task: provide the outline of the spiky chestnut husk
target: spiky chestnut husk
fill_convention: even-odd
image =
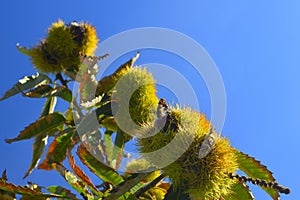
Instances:
[[[80,46],[74,41],[74,37],[76,37],[71,33],[70,28],[70,27],[63,25],[65,24],[61,21],[58,22],[53,24],[51,28],[48,30],[48,34],[44,41],[42,42],[41,46],[43,51],[54,59],[56,60],[55,66],[56,65],[58,70],[61,68],[70,71],[78,66],[80,62],[79,53]],[[38,67],[43,67],[40,69],[42,72],[42,69],[47,69],[46,66],[35,66]]]
[[[30,50],[30,54],[29,56],[31,57],[32,63],[36,69],[37,69],[43,72],[50,73],[54,73],[61,72],[63,69],[61,65],[59,64],[57,59],[47,52],[45,51],[43,47],[45,45],[39,45],[35,47],[34,47]]]
[[[155,154],[151,154],[151,158],[149,157],[145,158],[153,162],[157,161],[158,162],[166,160],[170,160],[170,156],[174,158],[173,154],[177,154],[179,147],[181,151],[185,151],[187,147],[192,141],[196,134],[194,133],[199,131],[198,130],[202,130],[203,134],[209,131],[210,127],[210,123],[206,120],[204,115],[200,116],[200,114],[192,111],[188,108],[181,109],[178,107],[176,108],[172,107],[168,112],[166,122],[164,127],[158,127],[162,129],[153,135],[153,130],[158,129],[152,123],[143,124],[142,134],[145,137],[138,140],[138,145],[142,153],[154,152],[161,149],[169,144],[176,137],[176,145],[166,151]],[[147,137],[148,133],[154,136]],[[199,122],[202,124],[198,129]],[[187,143],[186,139],[190,140]]]
[[[158,100],[156,93],[155,82],[151,73],[148,73],[146,70],[139,67],[131,68],[125,71],[115,86],[114,91],[112,98],[116,103],[116,107],[115,107],[117,111],[114,117],[118,125],[121,125],[121,129],[129,134],[134,134],[135,128],[146,122],[153,120],[155,117],[155,111],[157,106]]]
[[[51,28],[49,28],[48,33],[45,39],[39,44],[31,49],[30,53],[28,55],[31,57],[33,65],[39,70],[43,72],[50,73],[58,73],[63,71],[76,73],[78,71],[80,64],[80,54],[89,56],[94,54],[94,50],[95,50],[97,46],[98,40],[96,33],[95,28],[90,25],[86,23],[73,23],[65,25],[63,21],[59,20],[58,22],[53,23]]]
[[[159,132],[154,136],[147,138],[140,139],[138,144],[142,153],[146,153],[156,151],[168,144],[175,138],[176,134],[186,135],[186,138],[193,138],[193,140],[185,152],[175,161],[169,165],[162,168],[165,174],[169,176],[175,188],[183,189],[192,199],[207,200],[218,199],[227,194],[230,193],[230,189],[234,182],[227,174],[233,172],[238,168],[236,159],[235,150],[230,145],[227,139],[222,138],[218,135],[216,138],[215,144],[210,153],[205,157],[201,159],[199,157],[199,147],[210,130],[211,125],[204,115],[190,110],[186,108],[182,109],[176,108],[171,108],[170,115],[171,122],[178,123],[178,129],[175,131],[169,127],[165,132]],[[186,144],[185,137],[181,137],[183,141],[178,141],[176,146],[168,152],[164,153],[161,153],[155,157],[151,157],[151,160],[158,161],[164,159],[168,159],[177,151]],[[193,128],[192,126],[199,126]]]
[[[143,159],[134,159],[127,163],[127,164],[125,168],[126,173],[124,174],[125,178],[130,176],[130,174],[142,172],[146,172],[152,167],[150,163],[147,160]],[[153,180],[159,176],[161,174],[159,170],[157,170],[152,172],[142,181],[147,182],[149,182]]]
[[[97,36],[96,29],[92,26],[86,23],[81,23],[80,26],[84,28],[85,32],[84,31],[83,44],[81,50],[82,54],[90,56],[93,56],[96,48],[97,48],[97,44],[99,41],[98,37]]]

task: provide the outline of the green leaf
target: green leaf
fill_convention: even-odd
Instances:
[[[96,95],[103,93],[107,93],[111,91],[119,79],[128,69],[132,68],[134,64],[139,57],[140,53],[138,52],[134,57],[125,63],[120,66],[114,73],[108,76],[103,77],[98,83],[96,93]]]
[[[56,97],[51,97],[47,99],[42,110],[40,117],[46,116],[47,115],[53,113],[56,105],[57,100]]]
[[[105,182],[107,182],[115,186],[119,184],[125,180],[114,170],[101,162],[102,161],[97,160],[95,156],[88,151],[84,145],[85,144],[81,144],[78,148],[77,150],[77,154],[84,165],[85,165],[96,175]]]
[[[147,177],[151,172],[149,173],[145,173],[133,174],[122,183],[120,184],[112,191],[110,196],[105,199],[107,200],[112,200],[116,199],[120,197],[131,190],[134,187]]]
[[[110,165],[113,159],[113,145],[111,136],[111,132],[106,131],[104,135],[104,141],[103,139],[104,148],[104,152],[107,160]]]
[[[236,150],[236,152],[238,160],[239,169],[249,176],[250,177],[255,179],[260,178],[258,179],[264,180],[268,182],[273,182],[276,180],[275,179],[272,174],[272,172],[268,170],[266,166],[261,164],[260,161],[258,161],[254,158],[238,150]],[[279,195],[278,191],[272,188],[261,187],[260,185],[260,187],[264,190],[275,200],[279,199]]]
[[[117,132],[118,128],[118,127],[114,119],[114,117],[110,116],[112,117],[106,117],[102,119],[101,118],[100,125],[103,127],[107,130],[113,132]]]
[[[74,195],[71,191],[60,186],[50,186],[46,188],[48,189],[47,190],[52,193],[60,195],[63,197],[65,197],[61,199],[63,200],[74,199],[77,199],[75,193]]]
[[[64,113],[64,114],[66,118],[66,125],[75,125],[74,122],[74,116],[72,116],[76,114],[74,112],[76,111],[73,111],[73,104],[72,102],[69,106],[69,107]]]
[[[43,85],[51,83],[51,79],[46,75],[37,73],[36,75],[29,76],[25,76],[24,78],[19,80],[13,87],[6,92],[2,98],[0,98],[0,101],[6,99],[19,93],[23,93],[25,91],[38,86],[39,85]]]
[[[173,185],[169,188],[168,192],[165,197],[165,200],[190,200],[189,195],[178,189],[175,190],[174,186],[173,188]]]
[[[118,198],[118,200],[123,200],[134,199],[138,199],[135,196],[135,194],[138,190],[142,188],[146,185],[148,184],[141,182],[138,183],[127,192]]]
[[[8,143],[11,143],[17,141],[28,139],[51,131],[60,127],[65,122],[65,118],[61,113],[57,112],[50,114],[42,117],[35,122],[26,127],[16,138],[10,139],[8,139],[4,140]]]
[[[35,197],[27,195],[21,195],[23,196],[19,199],[22,200],[49,200],[49,198],[47,197]],[[42,187],[41,187],[38,185],[31,182],[27,182],[26,188],[27,187],[35,191],[40,192],[41,192]]]
[[[129,193],[128,195],[124,195],[118,198],[118,200],[138,200],[134,195]]]
[[[80,122],[77,126],[77,130],[80,136],[84,135],[85,133],[90,132],[99,128],[99,123],[97,119],[97,116],[95,111],[92,111],[92,112],[85,116]]]
[[[31,49],[25,47],[21,47],[19,43],[18,42],[16,46],[19,52],[26,55],[31,56]]]
[[[229,200],[241,200],[239,199],[246,200],[254,200],[254,197],[248,186],[245,183],[237,181],[232,187],[231,190],[232,193],[224,198],[224,199]]]
[[[123,155],[124,153],[125,139],[124,135],[125,133],[120,129],[118,129],[115,141],[113,152],[112,160],[115,164],[114,168],[117,169],[118,169],[122,160]]]
[[[113,116],[112,110],[111,107],[111,105],[112,107],[111,102],[108,102],[108,101],[104,103],[103,102],[102,106],[96,109],[96,115],[98,118],[99,119],[103,119],[104,117]]]
[[[45,150],[46,144],[47,146],[48,133],[46,132],[35,137],[34,143],[33,146],[33,155],[32,159],[31,164],[24,177],[22,178],[24,179],[31,173],[34,168],[36,168],[39,162],[39,161]],[[55,105],[56,105],[56,97],[50,97],[52,98],[48,98],[45,104],[41,114],[41,117],[45,116],[49,114],[53,113]]]
[[[130,189],[129,193],[134,194],[146,185],[147,185],[147,183],[141,182],[139,182],[139,183],[135,185],[135,186]]]
[[[0,189],[5,191],[15,193],[29,196],[34,197],[49,197],[60,198],[63,196],[56,194],[46,194],[39,191],[34,190],[28,187],[17,186],[11,183],[9,183],[0,179]]]
[[[77,126],[77,132],[78,132],[80,136],[82,136],[86,133],[93,131],[99,128],[101,121],[108,116],[110,116],[112,115],[111,110],[111,104],[109,103],[107,103],[97,109],[92,111],[83,118]]]
[[[38,167],[40,169],[49,170],[53,169],[53,164],[60,163],[65,159],[67,155],[67,151],[71,149],[73,146],[74,145],[71,139],[75,132],[75,129],[73,128],[69,128],[65,130],[64,133],[56,137],[50,145],[45,159]]]
[[[88,191],[86,187],[81,180],[78,179],[73,173],[69,171],[62,165],[58,164],[54,164],[55,169],[60,173],[72,188],[76,190],[79,194],[83,195],[89,199],[94,199],[92,194]]]
[[[52,97],[56,96],[61,98],[67,101],[67,102],[71,102],[72,100],[72,92],[68,88],[64,86],[60,86],[56,88],[53,88],[49,85],[41,85],[25,93],[23,93],[23,96],[34,98],[45,98]]]
[[[36,168],[39,162],[41,157],[43,154],[44,153],[48,138],[47,134],[45,132],[44,134],[38,135],[35,139],[33,146],[33,155],[30,167],[29,168],[23,178],[24,179],[31,173],[34,168]]]

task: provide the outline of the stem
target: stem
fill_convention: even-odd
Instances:
[[[64,79],[61,73],[57,73],[56,76],[56,80],[59,80],[63,86],[66,86],[64,87],[68,88],[68,84],[67,86],[68,81]],[[80,117],[80,118],[84,117],[84,116],[79,106],[76,101],[73,101],[73,105],[77,111]]]
[[[63,85],[68,88],[68,84],[67,86],[68,81],[67,81],[62,77],[61,73],[57,73],[56,75],[56,79],[58,79],[61,83]]]
[[[102,60],[109,56],[109,54],[107,53],[104,55],[100,56],[96,59],[101,60]]]
[[[144,193],[152,187],[153,187],[158,183],[164,178],[166,177],[164,176],[166,175],[162,174],[159,176],[147,185],[144,187],[140,189],[136,192],[135,197],[138,198]]]

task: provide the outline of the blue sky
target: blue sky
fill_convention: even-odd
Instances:
[[[155,1],[144,2],[135,0],[129,1],[108,2],[92,1],[61,1],[55,0],[47,2],[39,1],[21,1],[11,0],[2,3],[0,15],[2,19],[0,38],[1,45],[2,77],[0,88],[1,95],[24,75],[30,75],[36,73],[28,58],[17,51],[15,45],[18,41],[23,46],[32,46],[45,36],[46,31],[50,24],[60,18],[67,22],[76,21],[87,21],[96,26],[98,35],[102,41],[117,33],[134,28],[147,27],[161,27],[178,31],[192,38],[204,47],[216,64],[222,76],[226,90],[227,102],[227,113],[224,128],[222,134],[229,138],[233,146],[259,159],[273,171],[277,181],[286,186],[291,188],[292,192],[289,196],[282,195],[283,200],[300,198],[299,182],[297,177],[300,163],[298,156],[300,152],[298,131],[300,107],[300,60],[300,28],[299,24],[300,16],[300,2],[296,1],[222,1],[190,1],[186,3],[179,1]],[[64,182],[60,176],[54,172],[34,171],[25,182],[22,178],[31,160],[31,147],[32,141],[24,141],[9,145],[5,143],[3,139],[14,137],[26,126],[37,119],[45,100],[23,98],[19,95],[0,103],[0,142],[1,154],[0,171],[7,167],[9,180],[18,184],[24,184],[28,180],[46,186]],[[161,55],[157,52],[145,52],[137,63],[157,62],[170,65],[179,70],[183,69],[185,62],[173,56]],[[210,106],[209,97],[205,88],[201,86],[199,90],[203,89],[203,98],[201,102],[201,111],[210,114]],[[254,187],[254,192],[258,200],[268,199],[267,195]],[[190,80],[194,85],[203,84],[202,80]],[[161,92],[160,95],[170,96]],[[125,55],[122,59],[128,60]]]

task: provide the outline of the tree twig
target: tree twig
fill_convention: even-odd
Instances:
[[[66,87],[67,88],[68,88],[68,84],[67,86],[68,81],[63,78],[61,73],[57,73],[56,75],[56,79],[60,81],[62,85]]]
[[[267,188],[272,188],[276,190],[280,193],[289,194],[291,192],[290,189],[285,187],[281,185],[276,182],[271,181],[269,182],[262,180],[258,178],[254,178],[243,176],[237,175],[239,174],[234,174],[230,173],[229,176],[232,179],[236,178],[238,180],[246,183],[247,182],[252,182],[252,184],[261,186]]]

